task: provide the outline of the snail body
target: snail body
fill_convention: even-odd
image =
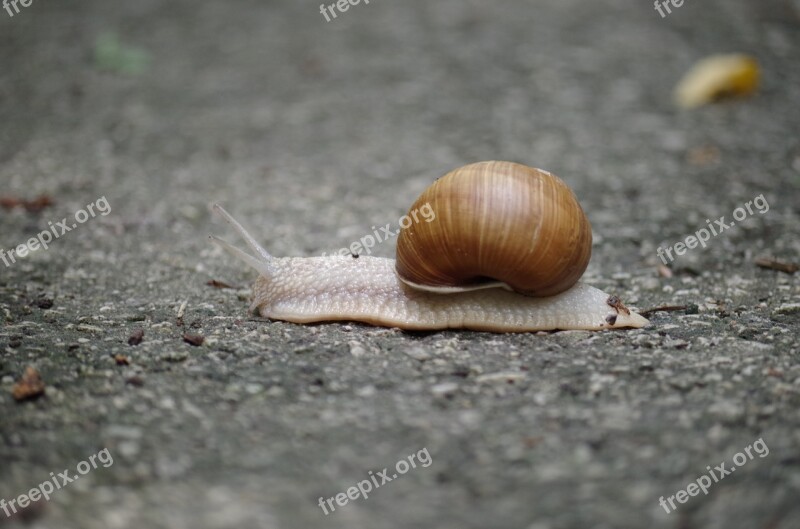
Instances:
[[[405,228],[398,240],[398,260],[366,256],[334,256],[299,258],[270,256],[236,220],[217,204],[213,209],[232,225],[256,256],[246,253],[211,235],[213,241],[260,273],[253,290],[251,310],[266,318],[301,323],[348,320],[411,330],[467,329],[496,332],[524,332],[546,330],[596,330],[645,326],[649,321],[626,308],[617,298],[577,280],[586,268],[591,252],[591,228],[571,190],[561,180],[547,172],[508,162],[480,162],[455,170],[434,183],[417,201],[428,201],[437,213],[436,222]],[[484,222],[473,220],[476,214],[500,219]]]

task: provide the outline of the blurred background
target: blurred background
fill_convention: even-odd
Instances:
[[[111,213],[90,219],[40,251],[0,269],[0,498],[12,498],[107,447],[115,462],[9,519],[0,511],[0,527],[371,527],[522,527],[533,529],[572,527],[738,527],[779,529],[799,527],[800,366],[797,275],[754,266],[758,256],[798,263],[800,199],[800,3],[795,0],[686,0],[663,17],[651,2],[593,1],[363,0],[328,22],[316,1],[34,1],[0,9],[0,247],[7,251],[104,196]],[[328,254],[399,218],[432,180],[461,165],[486,159],[511,160],[553,171],[573,188],[594,226],[594,255],[585,279],[642,310],[669,305],[681,310],[652,313],[653,327],[637,332],[509,335],[451,332],[412,335],[357,325],[302,326],[258,321],[245,313],[254,276],[207,243],[208,232],[235,238],[208,210],[218,200],[277,256]],[[761,78],[755,91],[687,110],[672,95],[683,76],[700,59],[719,53],[744,53],[756,59]],[[657,502],[763,435],[772,453],[668,515]],[[317,505],[319,496],[330,497],[424,446],[434,463],[326,516]],[[671,245],[761,193],[771,207],[663,267],[656,247]],[[17,401],[11,393],[28,365],[38,369],[47,387],[44,397]],[[523,378],[488,384],[481,374],[512,372]],[[181,339],[187,331],[207,338],[199,348]],[[375,247],[374,255],[393,257],[394,242]],[[140,345],[128,345],[138,330],[145,335]]]

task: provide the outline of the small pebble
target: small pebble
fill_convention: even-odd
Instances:
[[[457,383],[451,382],[445,382],[431,386],[430,391],[436,396],[446,396],[451,394],[457,391],[459,387]]]

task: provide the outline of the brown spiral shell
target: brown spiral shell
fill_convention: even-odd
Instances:
[[[411,208],[411,213],[429,204],[436,217],[430,222],[416,222],[400,232],[397,244],[396,272],[403,281],[424,287],[474,287],[486,282],[501,281],[520,293],[536,296],[551,296],[566,290],[575,284],[585,271],[591,256],[592,233],[590,223],[572,191],[561,179],[545,171],[512,162],[490,161],[467,165],[442,176],[423,192]]]

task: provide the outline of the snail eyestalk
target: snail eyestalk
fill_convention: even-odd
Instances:
[[[274,259],[272,255],[263,248],[238,221],[237,221],[223,208],[218,204],[214,204],[212,209],[226,220],[244,240],[249,247],[262,259],[264,263],[269,263]]]
[[[248,254],[224,240],[210,234],[207,238],[230,254],[256,270],[262,275],[264,275],[268,277],[272,275],[274,271],[269,265],[269,264],[259,260]]]
[[[213,211],[223,217],[235,230],[244,240],[250,249],[254,251],[261,259],[252,256],[221,239],[213,235],[209,235],[209,239],[226,251],[249,266],[255,269],[261,274],[270,277],[274,275],[275,271],[273,264],[275,258],[264,249],[250,234],[246,229],[218,204],[214,204]]]

